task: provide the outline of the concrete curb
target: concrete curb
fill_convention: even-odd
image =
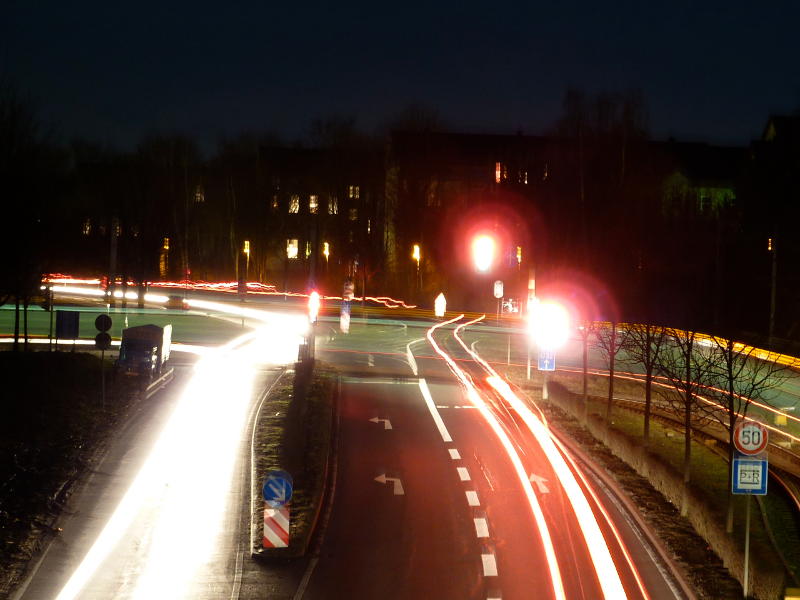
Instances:
[[[612,491],[628,513],[632,517],[640,531],[644,534],[649,544],[653,548],[670,571],[681,590],[687,600],[698,600],[697,596],[687,580],[685,572],[673,558],[670,553],[644,518],[637,507],[631,500],[616,480],[596,464],[592,460],[581,448],[562,431],[551,425],[547,425],[559,440],[579,460],[608,488]]]

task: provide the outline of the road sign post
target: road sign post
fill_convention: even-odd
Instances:
[[[749,556],[750,534],[750,495],[767,495],[768,471],[768,463],[765,451],[768,445],[768,430],[760,423],[749,420],[742,420],[735,426],[733,439],[736,452],[733,459],[732,472],[732,493],[738,495],[747,495],[746,506],[745,552],[744,563],[743,590],[744,597],[748,598],[749,588]]]
[[[106,350],[110,348],[111,344],[111,338],[108,332],[112,325],[112,319],[106,314],[100,314],[95,321],[95,325],[99,332],[95,338],[95,346],[101,350],[101,398],[103,410],[105,410],[105,369],[104,354]]]
[[[543,377],[542,394],[542,400],[549,400],[548,380],[548,373],[555,370],[555,352],[552,350],[540,348],[539,350],[538,363],[538,370],[542,372]]]

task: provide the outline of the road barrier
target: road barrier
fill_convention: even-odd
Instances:
[[[285,505],[275,508],[269,507],[265,502],[264,519],[263,548],[284,548],[288,547],[289,541],[290,519],[289,506]]]

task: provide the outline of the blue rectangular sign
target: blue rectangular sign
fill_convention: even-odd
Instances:
[[[538,359],[538,370],[543,371],[555,371],[555,355],[554,351],[550,350],[544,350],[540,349]]]
[[[733,483],[732,488],[733,494],[767,495],[768,468],[768,460],[747,458],[734,458],[732,471]]]

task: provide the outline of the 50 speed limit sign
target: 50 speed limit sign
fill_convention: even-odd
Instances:
[[[735,426],[733,439],[735,448],[742,454],[751,456],[760,454],[767,448],[768,440],[768,433],[765,427],[760,423],[752,421],[741,421]]]

